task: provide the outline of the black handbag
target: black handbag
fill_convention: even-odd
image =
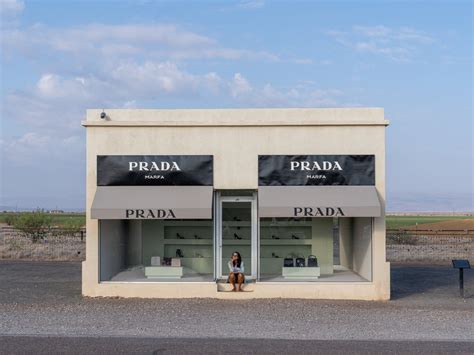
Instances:
[[[292,258],[284,258],[283,265],[285,267],[294,267],[294,259]]]
[[[299,258],[296,258],[296,267],[305,267],[305,258],[301,257],[297,257]]]
[[[318,267],[318,263],[317,258],[315,255],[309,255],[308,258],[307,266],[310,267]]]

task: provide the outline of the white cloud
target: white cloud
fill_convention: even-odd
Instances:
[[[313,83],[305,83],[289,89],[279,89],[268,83],[259,88],[250,84],[248,80],[240,73],[236,73],[233,79],[229,84],[231,95],[237,102],[244,106],[261,107],[317,107],[344,106],[341,100],[344,95],[342,91],[333,89],[316,89]]]
[[[263,0],[242,0],[238,2],[238,7],[244,9],[258,9],[264,7],[265,3],[265,1]]]
[[[248,95],[252,92],[252,88],[247,79],[243,77],[240,73],[235,73],[232,81],[230,84],[230,91],[233,98],[237,98]]]
[[[11,28],[3,30],[2,45],[8,56],[18,52],[33,58],[37,58],[39,53],[52,50],[63,54],[72,56],[76,59],[98,59],[102,61],[112,61],[117,58],[133,58],[140,55],[159,60],[168,59],[180,59],[219,58],[229,60],[241,59],[275,61],[281,60],[278,55],[266,51],[224,47],[220,45],[212,38],[186,30],[171,24],[138,24],[116,25],[91,24],[70,28],[54,28],[42,25],[35,25],[26,29]]]
[[[0,0],[0,13],[2,16],[15,15],[23,11],[25,7],[23,1],[19,0]]]
[[[78,135],[63,135],[57,134],[54,136],[50,134],[39,132],[28,132],[18,137],[10,137],[3,139],[0,143],[3,159],[13,165],[21,167],[36,163],[42,159],[57,160],[66,159],[68,156],[74,158],[83,151],[82,136]]]
[[[421,50],[426,46],[435,42],[434,38],[423,32],[409,27],[391,28],[380,25],[378,26],[354,26],[351,31],[344,31],[334,30],[326,31],[326,34],[344,46],[352,49],[360,53],[366,53],[378,55],[388,58],[395,61],[406,62],[414,60]]]

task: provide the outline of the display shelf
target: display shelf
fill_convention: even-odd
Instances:
[[[280,227],[278,228],[285,227],[310,227],[312,226],[312,222],[308,221],[286,221],[282,222],[282,221],[278,222],[268,221],[260,221],[260,226],[263,227]]]
[[[212,245],[214,240],[210,239],[190,239],[192,238],[186,239],[171,239],[165,238],[164,240],[164,244],[179,245]]]
[[[212,228],[213,226],[213,222],[209,220],[197,221],[194,220],[190,221],[182,220],[176,221],[170,220],[166,220],[162,223],[164,227],[208,227]]]
[[[236,240],[232,239],[223,239],[222,243],[224,244],[222,245],[249,245],[251,244],[251,240],[249,239]]]
[[[312,245],[312,239],[301,239],[297,240],[291,239],[281,239],[277,240],[271,239],[261,239],[260,241],[261,245],[270,246],[282,246],[289,245],[287,246],[300,245]],[[170,239],[164,238],[164,244],[169,245],[213,245],[213,239]],[[228,245],[246,245],[251,243],[251,239],[234,240],[236,239],[227,239],[223,238],[223,244]]]
[[[298,240],[292,239],[277,239],[279,240],[271,239],[260,239],[261,246],[262,245],[269,246],[273,246],[292,245],[290,246],[297,245],[312,245],[313,242],[312,239],[296,239]]]
[[[228,227],[245,227],[250,228],[251,226],[251,222],[249,221],[223,221],[222,224],[223,228]]]

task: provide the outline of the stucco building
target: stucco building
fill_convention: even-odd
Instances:
[[[196,110],[88,110],[83,126],[87,128],[87,231],[86,258],[82,266],[82,294],[89,296],[155,297],[267,298],[272,297],[383,300],[390,299],[390,268],[385,257],[385,129],[388,123],[381,108],[342,108],[338,109],[230,109]],[[245,292],[229,292],[229,286],[225,281],[229,272],[227,262],[234,251],[240,252],[245,268]]]

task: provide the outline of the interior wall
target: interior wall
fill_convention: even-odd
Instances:
[[[141,220],[129,220],[128,225],[127,250],[126,248],[127,253],[126,262],[127,266],[133,266],[142,264],[142,224]]]
[[[353,243],[352,239],[353,218],[339,218],[339,255],[340,265],[349,269],[352,269],[353,265]]]
[[[319,265],[321,274],[331,274],[334,272],[333,257],[333,222],[332,218],[312,218],[312,254],[316,256],[318,260],[318,265]]]
[[[142,242],[143,246],[142,259],[142,264],[146,266],[151,266],[151,256],[160,256],[162,259],[164,255],[164,220],[148,220],[142,222]]]
[[[120,220],[100,220],[100,280],[105,282],[109,280],[126,267],[126,240],[127,230],[128,230],[126,221]]]
[[[363,277],[370,281],[372,278],[372,218],[353,218],[353,270]]]

